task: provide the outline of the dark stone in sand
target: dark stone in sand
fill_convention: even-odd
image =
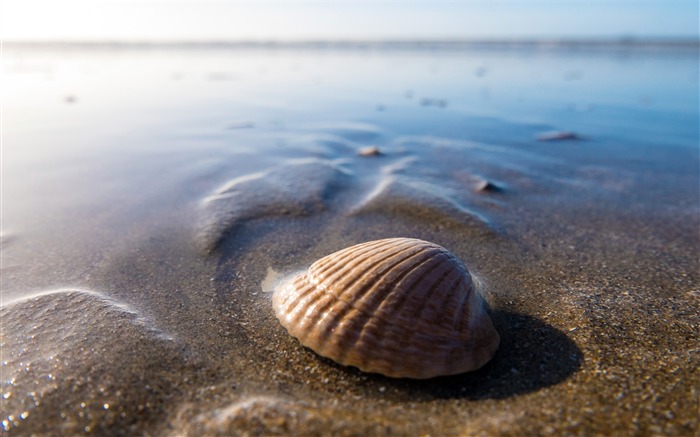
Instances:
[[[481,179],[476,182],[474,189],[478,192],[497,192],[501,191],[501,188],[486,179]]]

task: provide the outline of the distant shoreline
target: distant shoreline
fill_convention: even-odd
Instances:
[[[162,41],[5,41],[1,44],[8,49],[185,49],[339,49],[362,50],[450,50],[454,51],[487,49],[510,50],[626,50],[692,50],[697,51],[700,47],[700,38],[637,38],[597,39],[587,39],[510,39],[434,40],[300,40],[293,41],[259,40]]]

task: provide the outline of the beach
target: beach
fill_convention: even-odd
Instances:
[[[6,435],[526,435],[697,435],[700,387],[700,179],[697,47],[619,45],[331,45],[15,45],[5,46],[2,150],[1,425]],[[303,347],[279,323],[270,304],[274,284],[329,254],[354,244],[390,237],[419,238],[439,244],[458,256],[481,282],[501,344],[492,361],[475,372],[424,380],[394,379],[339,365]]]

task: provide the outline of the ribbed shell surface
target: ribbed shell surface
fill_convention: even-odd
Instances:
[[[364,243],[341,250],[318,260],[306,271],[298,274],[278,287],[273,296],[274,309],[283,326],[306,347],[343,365],[355,366],[364,371],[395,377],[404,377],[420,379],[461,373],[477,369],[490,360],[498,347],[499,337],[484,307],[484,302],[464,264],[455,256],[441,246],[417,239],[393,238]]]

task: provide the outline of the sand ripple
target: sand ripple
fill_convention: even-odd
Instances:
[[[3,323],[2,348],[3,353],[1,391],[3,397],[2,426],[5,431],[71,435],[86,432],[127,434],[138,428],[140,434],[165,413],[164,401],[175,397],[186,360],[180,347],[136,312],[125,305],[96,292],[75,290],[57,290],[16,301],[0,308]]]
[[[179,412],[175,421],[168,428],[174,430],[170,435],[177,436],[221,436],[246,435],[275,436],[295,435],[314,436],[341,435],[368,435],[377,434],[378,429],[386,431],[385,427],[376,425],[379,418],[360,411],[344,408],[339,408],[333,403],[320,403],[309,400],[301,400],[265,395],[254,395],[223,405],[217,405],[212,408],[201,408],[201,406],[188,405]],[[198,414],[190,416],[194,410],[199,410]]]
[[[224,238],[235,232],[236,228],[245,221],[274,216],[303,216],[322,211],[326,209],[332,198],[343,185],[343,181],[347,176],[347,171],[334,162],[316,159],[294,160],[273,169],[236,178],[228,182],[213,194],[204,199],[202,219],[199,226],[198,239],[206,250],[215,249]]]
[[[422,141],[419,152],[407,153],[404,146],[409,139],[398,139],[398,144],[382,146],[382,159],[370,160],[356,154],[361,143],[352,142],[359,137],[365,138],[371,133],[376,136],[381,135],[375,127],[354,123],[316,126],[316,134],[301,138],[321,148],[314,151],[330,159],[312,158],[286,160],[280,165],[263,171],[234,178],[203,199],[196,234],[197,243],[206,253],[217,249],[225,239],[233,237],[244,223],[264,218],[307,217],[327,211],[343,216],[381,215],[391,220],[410,221],[432,226],[455,226],[472,235],[495,233],[497,229],[484,212],[484,207],[492,209],[499,201],[482,193],[500,191],[489,180],[472,173],[457,164],[459,171],[448,172],[435,170],[443,165],[442,160],[464,161],[465,147],[473,156],[478,153],[479,146],[475,144],[464,144],[437,138],[415,138],[410,141]],[[441,150],[449,155],[432,153]]]
[[[450,190],[425,181],[419,180],[404,176],[393,174],[383,178],[372,192],[371,192],[353,209],[352,214],[359,215],[377,213],[399,217],[415,219],[430,223],[439,223],[447,225],[458,225],[468,230],[478,231],[489,233],[493,231],[489,222],[483,215],[467,207],[451,196]]]
[[[187,435],[227,436],[240,434],[265,435],[287,435],[300,429],[302,425],[311,422],[318,427],[322,428],[330,423],[330,417],[326,417],[311,409],[303,403],[295,403],[272,397],[254,397],[203,413],[185,422]],[[178,427],[181,431],[183,427]]]

